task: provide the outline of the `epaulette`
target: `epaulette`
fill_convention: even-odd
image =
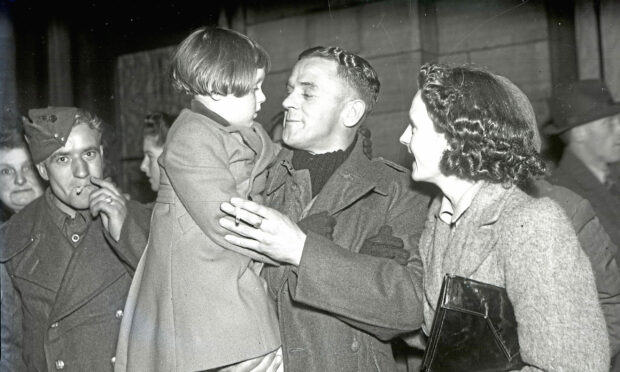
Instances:
[[[383,164],[397,171],[402,173],[406,173],[409,172],[409,169],[401,165],[390,160],[386,159],[382,157],[376,157],[378,158],[373,158],[372,161],[376,163]]]

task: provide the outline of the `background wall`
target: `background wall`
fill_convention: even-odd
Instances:
[[[3,80],[2,101],[18,107],[15,112],[24,113],[31,107],[72,104],[94,111],[110,124],[106,142],[110,173],[122,187],[141,200],[152,198],[145,181],[138,169],[141,152],[140,136],[143,115],[155,110],[176,112],[187,103],[170,88],[167,71],[170,50],[196,27],[217,24],[237,29],[260,41],[272,56],[273,68],[265,83],[267,100],[258,118],[268,129],[285,96],[285,82],[300,50],[317,45],[339,45],[368,59],[378,72],[382,83],[379,101],[366,123],[372,132],[375,154],[409,166],[411,161],[397,139],[407,122],[407,112],[416,87],[416,75],[420,65],[427,61],[478,64],[508,77],[523,89],[532,101],[541,124],[551,119],[547,102],[556,83],[586,77],[599,77],[605,79],[616,98],[620,99],[620,6],[615,0],[301,0],[231,0],[224,2],[202,2],[178,0],[161,3],[138,0],[122,3],[100,0],[53,2],[41,0],[0,0],[0,26],[7,32],[0,36],[0,47],[9,52],[0,58],[0,76]]]

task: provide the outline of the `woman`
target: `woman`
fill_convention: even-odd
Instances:
[[[41,180],[38,175],[33,164],[21,131],[15,130],[8,130],[0,135],[0,223],[6,221],[12,215],[18,212],[29,203],[43,194],[44,189]]]
[[[159,189],[160,181],[160,172],[157,160],[163,151],[168,132],[175,118],[163,112],[155,112],[146,116],[144,120],[143,139],[143,149],[144,157],[140,165],[140,170],[145,173],[148,178],[152,190],[156,193]]]
[[[518,326],[518,338],[522,359],[528,365],[522,370],[604,371],[609,369],[609,348],[604,319],[601,312],[590,264],[581,249],[572,228],[559,206],[547,198],[535,199],[520,190],[531,178],[544,173],[544,165],[536,150],[533,130],[518,112],[520,105],[494,74],[470,67],[450,67],[434,64],[425,64],[418,75],[419,92],[415,95],[409,114],[409,125],[400,139],[414,157],[412,176],[413,180],[434,183],[442,192],[432,203],[420,243],[420,249],[424,270],[424,333],[430,333],[444,274],[450,274],[504,287],[513,306]]]

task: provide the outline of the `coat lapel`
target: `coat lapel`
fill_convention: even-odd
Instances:
[[[89,236],[93,237],[90,245],[88,241],[78,247],[74,253],[64,274],[56,300],[50,314],[50,322],[58,321],[87,303],[126,273],[125,268],[121,265],[104,238],[100,219],[94,219],[91,224],[85,239]],[[64,236],[59,238],[64,240]]]
[[[383,195],[386,195],[378,180],[371,176],[373,172],[369,159],[366,158],[362,150],[362,143],[358,140],[348,159],[334,172],[317,197],[310,211],[310,214],[326,211],[331,215],[335,215],[371,192],[376,192]]]
[[[450,243],[449,250],[453,254],[445,268],[459,268],[455,274],[467,277],[471,277],[493,250],[497,239],[493,225],[498,221],[510,194],[514,191],[514,186],[507,190],[500,184],[485,183],[474,199],[469,209],[463,216]]]
[[[286,183],[287,179],[291,176],[294,170],[291,163],[293,153],[290,149],[283,148],[275,159],[273,167],[269,170],[269,174],[267,178],[267,183],[265,189],[265,195],[268,196],[272,194]]]

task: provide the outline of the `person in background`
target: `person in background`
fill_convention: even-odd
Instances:
[[[42,195],[44,188],[41,180],[36,170],[28,152],[26,144],[23,137],[23,131],[19,130],[7,130],[0,134],[0,206],[1,210],[0,223],[5,222],[12,215],[18,212],[24,207],[32,201]]]
[[[8,310],[8,314],[20,314],[12,322],[8,335],[9,343],[17,346],[12,351],[22,358],[27,371],[69,370],[99,372],[112,371],[119,325],[132,274],[128,259],[134,251],[143,249],[147,239],[150,210],[134,202],[126,201],[119,190],[110,182],[103,179],[103,152],[101,141],[104,123],[98,117],[87,111],[73,107],[50,107],[39,109],[30,109],[28,114],[32,122],[24,120],[24,128],[32,160],[42,178],[50,183],[43,195],[24,207],[0,228],[0,260],[5,266],[10,279],[1,284],[18,295]]]
[[[560,162],[549,178],[549,182],[568,188],[589,201],[601,223],[611,238],[616,247],[620,247],[620,188],[610,171],[609,164],[620,161],[620,103],[614,103],[608,89],[602,81],[590,79],[573,82],[556,87],[551,100],[551,112],[553,121],[542,129],[545,134],[558,135],[566,145]],[[616,261],[620,261],[620,254],[616,254]]]
[[[281,345],[275,307],[259,274],[264,262],[274,262],[265,256],[235,246],[224,240],[224,230],[216,223],[223,214],[219,208],[220,203],[234,196],[262,200],[267,168],[274,160],[278,149],[261,125],[253,121],[266,98],[262,91],[263,80],[270,67],[269,56],[261,46],[246,36],[229,29],[208,27],[195,30],[177,48],[172,61],[173,82],[178,89],[192,96],[191,108],[182,111],[168,132],[164,151],[159,160],[161,174],[158,195],[153,211],[149,241],[138,266],[127,302],[117,349],[116,371],[195,371],[223,369],[227,371],[270,370],[282,359],[275,355]]]
[[[42,194],[44,189],[42,182],[37,173],[31,159],[21,130],[16,128],[4,128],[4,132],[0,134],[0,225]],[[12,281],[3,263],[0,266],[0,370],[18,372],[27,370],[21,354],[22,342],[23,337],[20,330],[14,326],[22,324],[22,317],[18,295],[12,285],[6,285]]]
[[[442,192],[432,203],[420,243],[420,252],[424,268],[424,333],[430,333],[443,279],[446,274],[456,275],[505,288],[512,304],[518,325],[518,340],[521,358],[527,365],[521,370],[607,371],[609,367],[609,340],[597,296],[592,269],[563,210],[548,198],[532,198],[521,190],[531,179],[544,174],[544,163],[537,152],[534,130],[519,111],[520,107],[495,74],[469,66],[452,67],[430,63],[422,66],[418,78],[419,91],[415,94],[409,114],[409,125],[401,137],[401,142],[414,156],[412,179],[436,184]]]
[[[232,233],[226,239],[233,243],[268,255],[283,264],[266,267],[264,271],[271,295],[277,300],[285,370],[294,372],[355,371],[395,371],[397,367],[390,340],[400,334],[420,328],[422,318],[422,275],[417,246],[430,199],[413,187],[407,169],[381,158],[370,159],[364,151],[364,138],[357,130],[372,110],[379,94],[380,84],[375,69],[361,57],[338,47],[315,47],[301,53],[287,82],[288,95],[283,102],[286,114],[283,130],[283,147],[268,174],[265,206],[249,200],[234,199],[221,206],[229,216],[219,222]],[[235,216],[240,216],[250,224],[235,224]]]
[[[599,301],[606,321],[612,358],[620,352],[620,273],[615,256],[617,249],[604,229],[588,201],[569,189],[549,183],[545,178],[532,179],[525,189],[527,193],[535,197],[549,197],[562,207],[571,222],[581,246],[588,257],[592,266],[598,292]],[[516,112],[523,116],[523,120],[529,124],[534,133],[534,145],[539,153],[541,148],[541,140],[534,110],[527,96],[513,83],[505,77],[497,76],[497,78],[504,86],[515,101]],[[619,367],[612,364],[612,371]]]
[[[144,120],[143,133],[143,149],[144,157],[140,165],[140,169],[148,178],[151,189],[155,192],[159,191],[160,179],[160,173],[158,160],[163,151],[168,132],[174,120],[174,116],[161,112],[155,112],[147,115]]]

